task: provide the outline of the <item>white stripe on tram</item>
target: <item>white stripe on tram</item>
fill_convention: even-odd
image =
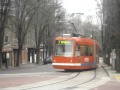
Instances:
[[[52,65],[56,65],[67,66],[81,66],[81,63],[52,63]]]

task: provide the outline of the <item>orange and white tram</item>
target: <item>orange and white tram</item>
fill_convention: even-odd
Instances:
[[[55,40],[54,53],[52,63],[53,67],[57,69],[71,70],[86,69],[90,69],[98,67],[99,61],[99,54],[98,56],[99,50],[99,46],[95,40],[89,38],[73,37],[57,37]]]

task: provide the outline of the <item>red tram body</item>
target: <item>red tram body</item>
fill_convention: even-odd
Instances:
[[[99,54],[98,56],[99,50],[99,46],[95,40],[89,38],[73,37],[57,37],[55,40],[54,54],[53,57],[52,64],[55,69],[73,70],[84,69],[89,69],[98,67],[99,61]]]

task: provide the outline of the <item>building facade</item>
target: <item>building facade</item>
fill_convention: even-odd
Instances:
[[[9,9],[7,25],[5,29],[4,41],[3,52],[3,62],[8,58],[9,60],[9,65],[14,66],[16,66],[17,57],[18,45],[18,41],[16,35],[14,31],[14,26],[11,25],[12,20],[14,20],[16,14],[16,10],[15,5],[16,7],[15,2],[15,0],[11,0],[10,4]],[[27,34],[25,40],[25,42],[23,46],[22,51],[21,60],[20,60],[22,64],[30,62],[33,63],[35,58],[35,40],[34,31],[31,29],[30,29]],[[8,54],[8,57],[7,56]]]

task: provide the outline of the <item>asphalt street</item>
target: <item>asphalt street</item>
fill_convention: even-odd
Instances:
[[[108,73],[109,73],[110,77],[106,74],[102,68],[100,66],[96,71],[96,76],[94,76],[94,70],[82,71],[80,73],[77,77],[71,80],[69,80],[67,81],[64,80],[74,77],[78,72],[65,72],[64,70],[60,69],[61,70],[55,69],[54,70],[51,64],[42,65],[30,64],[26,64],[22,65],[19,67],[9,67],[8,69],[4,68],[0,69],[0,90],[119,90],[120,86],[120,74],[115,72],[115,71],[111,69],[111,67],[106,65],[101,62],[103,66],[104,66]],[[96,77],[93,80],[84,84],[81,84],[80,83],[86,82],[88,80],[92,78],[92,77]],[[65,81],[61,83],[57,84],[56,84],[53,83],[59,82],[61,81]],[[47,87],[42,87],[45,86],[48,85]],[[68,87],[70,86],[75,86],[73,87]],[[54,85],[52,85],[50,83],[54,84]],[[80,84],[80,85],[76,85],[78,84]],[[50,84],[50,87],[49,85]]]

